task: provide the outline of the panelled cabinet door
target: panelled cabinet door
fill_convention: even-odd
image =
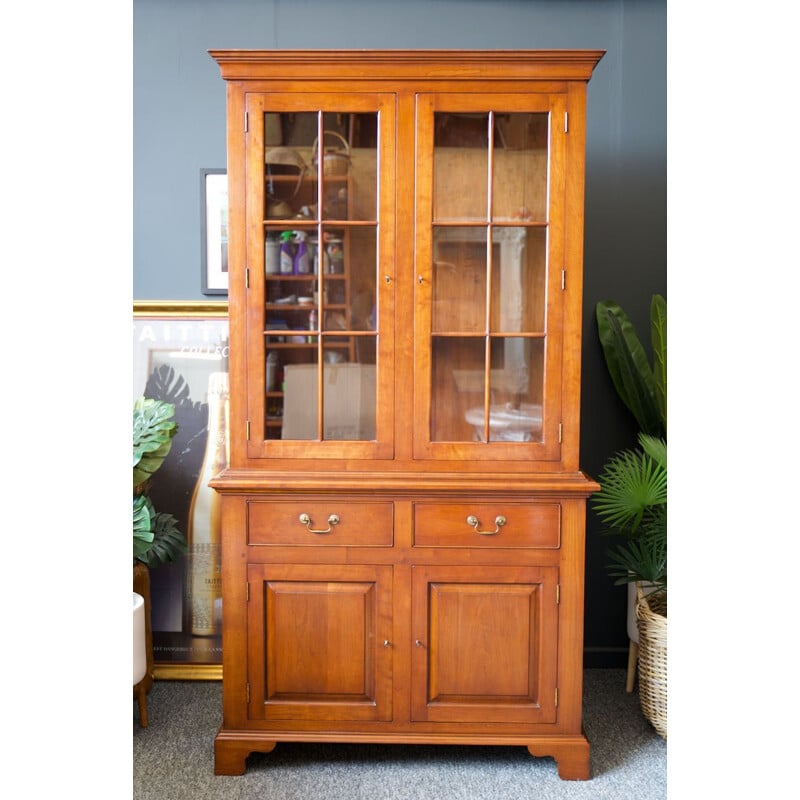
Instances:
[[[394,309],[394,242],[395,98],[393,94],[251,93],[247,95],[246,169],[247,359],[248,458],[390,458],[392,454],[394,355],[392,336]]]
[[[490,722],[550,723],[556,720],[555,688],[556,682],[558,610],[556,597],[558,569],[554,567],[508,567],[414,566],[412,572],[413,609],[412,688],[412,720],[431,722]]]
[[[417,97],[415,362],[419,378],[415,386],[414,454],[418,458],[559,460],[560,454],[562,312],[561,280],[564,258],[565,193],[565,100],[563,95],[467,94],[421,94]]]
[[[391,719],[392,649],[391,633],[392,571],[391,566],[349,565],[266,565],[249,565],[248,646],[249,718],[259,720],[305,720],[374,721]]]

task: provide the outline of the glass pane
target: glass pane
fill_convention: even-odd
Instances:
[[[265,218],[286,220],[298,218],[317,219],[318,187],[312,168],[313,145],[317,135],[318,121],[318,111],[295,113],[264,113],[265,154]]]
[[[323,144],[315,143],[313,159],[315,171],[318,161],[322,159],[322,172],[323,196],[322,218],[329,220],[377,220],[377,114],[324,113],[323,118]]]
[[[327,358],[328,354],[336,351],[329,347],[326,351],[326,360],[323,367],[323,405],[324,413],[323,438],[327,440],[373,440],[375,436],[376,385],[376,370],[374,364],[347,363],[328,363]]]
[[[345,251],[346,241],[346,233],[341,227],[333,228],[323,226],[322,241],[322,247],[319,254],[320,260],[317,266],[324,275],[345,275],[347,261]]]
[[[544,340],[518,337],[492,338],[491,347],[489,441],[541,442],[542,438],[542,399],[544,352]],[[484,440],[484,431],[476,429],[479,440]],[[485,413],[480,416],[485,421]]]
[[[483,411],[485,378],[485,337],[433,337],[432,346],[431,424],[431,441],[470,441],[474,440],[474,408],[482,418]]]
[[[316,336],[307,333],[303,335],[292,333],[285,337],[287,343],[278,355],[283,361],[282,399],[283,403],[281,438],[299,440],[314,440],[318,438],[318,369]],[[268,406],[270,397],[268,393]]]
[[[435,221],[485,221],[487,216],[488,142],[489,114],[456,114],[437,112],[434,117],[433,214]]]
[[[547,236],[545,228],[495,227],[493,231],[493,244],[491,307],[490,325],[493,332],[544,332],[546,305],[546,270]]]
[[[348,322],[350,330],[361,331],[376,331],[377,325],[377,232],[374,227],[365,228],[361,227],[351,231],[347,241],[347,256],[349,271],[349,287]]]
[[[493,159],[493,190],[492,215],[494,220],[510,220],[515,219],[547,221],[548,131],[548,115],[544,113],[529,114],[496,114]]]
[[[484,332],[486,327],[487,230],[483,227],[464,227],[452,228],[436,227],[433,232],[433,293],[432,332]]]
[[[345,331],[349,329],[348,312],[350,297],[350,283],[349,276],[350,270],[349,243],[351,231],[346,231],[340,228],[323,227],[322,242],[320,253],[321,261],[318,266],[322,271],[321,277],[322,291],[322,331]]]

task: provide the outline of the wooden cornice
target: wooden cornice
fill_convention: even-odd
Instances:
[[[327,78],[338,79],[445,80],[561,80],[588,81],[595,67],[606,51],[600,50],[363,50],[209,50],[209,54],[218,62],[224,80],[265,79],[264,65],[269,66],[269,79]]]

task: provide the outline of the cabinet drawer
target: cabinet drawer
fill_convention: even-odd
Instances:
[[[414,508],[414,545],[421,547],[493,547],[546,548],[557,549],[560,545],[560,505],[556,503],[523,504],[498,502],[453,504],[429,503],[415,503]]]
[[[345,502],[326,498],[306,501],[299,500],[283,501],[249,501],[248,506],[248,544],[255,545],[366,546],[393,546],[393,504],[389,502]]]

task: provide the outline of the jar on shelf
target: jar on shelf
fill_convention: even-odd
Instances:
[[[325,271],[330,274],[340,274],[344,273],[344,253],[341,238],[331,238],[326,241],[325,251],[329,262]]]
[[[267,236],[265,240],[265,274],[271,275],[280,273],[281,242],[279,238],[272,236]]]
[[[266,361],[266,390],[269,392],[277,390],[278,380],[278,374],[279,366],[277,353],[274,351],[270,351],[267,356]]]

